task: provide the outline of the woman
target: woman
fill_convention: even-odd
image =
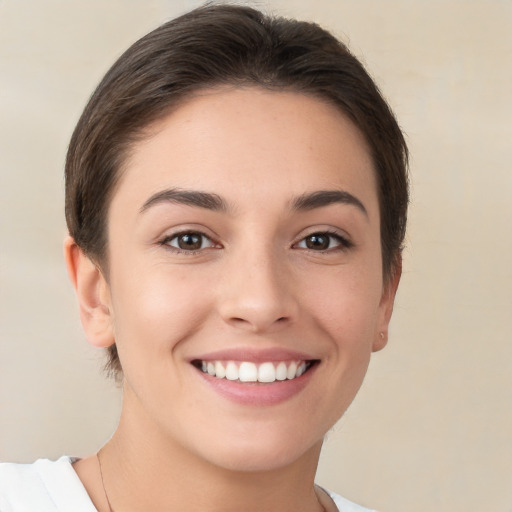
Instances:
[[[4,465],[0,471],[0,510],[176,511],[360,511],[367,510],[315,486],[314,479],[323,437],[346,410],[361,385],[372,352],[384,347],[401,269],[401,251],[407,210],[406,145],[393,115],[365,70],[344,46],[317,25],[267,17],[245,6],[205,6],[166,24],[135,43],[110,69],[90,100],[73,134],[66,164],[66,216],[70,235],[64,244],[68,270],[78,298],[82,323],[90,344],[109,349],[109,371],[123,383],[124,398],[120,423],[111,440],[96,454],[80,460],[39,461],[30,466]]]

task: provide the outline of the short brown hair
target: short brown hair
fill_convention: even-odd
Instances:
[[[329,102],[345,113],[365,136],[373,159],[377,180],[381,219],[381,238],[384,279],[389,280],[400,261],[406,225],[408,199],[407,148],[403,135],[392,112],[373,81],[362,65],[339,40],[316,24],[269,16],[249,7],[226,5],[206,5],[164,24],[135,43],[119,58],[103,79],[90,99],[73,133],[66,158],[66,219],[70,234],[85,253],[108,273],[106,257],[108,208],[119,176],[119,171],[133,143],[143,137],[145,128],[166,115],[183,100],[201,89],[224,85],[257,85],[268,89],[294,91],[314,96]],[[110,350],[109,370],[118,377],[121,369],[115,345]]]

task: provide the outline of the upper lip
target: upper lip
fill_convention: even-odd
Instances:
[[[205,361],[244,361],[258,363],[277,361],[305,361],[318,360],[319,358],[307,353],[303,352],[280,348],[255,349],[251,348],[234,348],[230,349],[225,349],[198,355],[189,360],[194,361],[198,360]]]

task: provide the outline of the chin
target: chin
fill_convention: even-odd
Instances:
[[[244,472],[269,472],[285,468],[304,458],[319,456],[323,438],[307,441],[301,438],[290,436],[277,436],[271,440],[264,434],[247,439],[237,440],[230,436],[226,436],[223,442],[218,442],[215,446],[215,450],[210,449],[210,454],[203,453],[203,457],[207,459],[214,465],[229,471]]]

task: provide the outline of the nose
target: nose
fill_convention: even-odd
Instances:
[[[226,270],[223,275],[218,298],[219,302],[219,312],[224,321],[233,327],[255,333],[272,332],[292,323],[297,319],[299,306],[294,289],[294,281],[291,272],[287,271],[285,263],[268,252],[263,254],[240,255],[235,261],[231,260],[226,266]]]

